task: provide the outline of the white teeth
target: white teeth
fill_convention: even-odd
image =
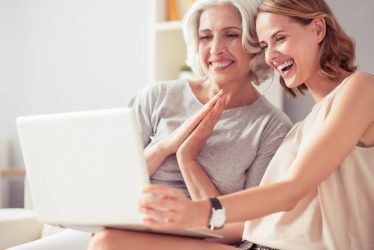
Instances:
[[[293,64],[293,61],[291,60],[288,61],[282,64],[277,67],[278,71],[282,71],[284,68]]]
[[[228,66],[233,63],[231,62],[233,61],[228,61],[226,62],[211,62],[211,65],[216,68],[223,68]]]

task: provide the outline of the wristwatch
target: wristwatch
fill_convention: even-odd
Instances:
[[[207,227],[211,230],[219,229],[223,228],[227,218],[225,209],[224,209],[219,200],[215,197],[210,197],[209,200],[211,204],[211,213],[209,221],[209,226]]]

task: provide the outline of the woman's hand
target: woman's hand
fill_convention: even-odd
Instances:
[[[209,216],[209,204],[202,203],[203,206],[197,204],[186,198],[182,192],[176,189],[163,185],[148,185],[142,192],[147,195],[147,198],[143,198],[139,203],[140,211],[147,216],[144,220],[144,224],[152,228],[163,229],[168,229],[187,228],[195,226],[207,225],[207,221]],[[206,210],[206,213],[204,213],[200,210]],[[205,205],[207,209],[202,209]],[[204,214],[207,217],[204,220]]]
[[[183,160],[195,160],[196,162],[199,153],[206,143],[209,138],[213,132],[214,127],[217,122],[221,116],[226,104],[226,100],[225,96],[221,95],[220,96],[216,96],[215,100],[215,105],[213,106],[208,114],[206,114],[189,135],[183,142],[179,147],[177,151],[177,155],[178,161]]]
[[[207,103],[193,116],[188,119],[179,127],[176,130],[163,140],[149,148],[146,148],[144,152],[147,163],[149,174],[152,175],[159,167],[162,163],[169,155],[174,154],[183,142],[194,130],[199,124],[210,112],[215,106],[217,101],[223,96],[223,92],[222,90],[216,95]]]
[[[209,176],[197,160],[199,153],[212,133],[215,125],[219,119],[226,105],[226,100],[225,96],[221,96],[210,111],[200,122],[190,135],[189,135],[178,149],[176,156],[183,178],[192,200],[203,199],[212,196],[219,196],[221,193],[214,184]]]
[[[180,146],[186,139],[202,122],[206,123],[206,118],[211,116],[212,111],[214,111],[218,101],[222,99],[223,94],[224,94],[222,90],[217,94],[203,106],[201,110],[198,111],[198,113],[188,119],[165,140],[165,144],[168,149],[169,147],[170,153],[176,153]]]

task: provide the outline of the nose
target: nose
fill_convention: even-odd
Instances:
[[[224,45],[220,39],[216,37],[214,37],[211,42],[210,54],[214,55],[218,55],[222,53],[223,53],[224,47]]]
[[[270,65],[279,55],[279,53],[274,47],[269,45],[266,50],[265,53],[265,57],[266,63]]]

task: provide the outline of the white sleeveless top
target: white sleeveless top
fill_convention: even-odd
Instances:
[[[345,250],[358,249],[367,250],[374,249],[374,147],[366,148],[356,146],[338,168],[311,193],[302,199],[293,210],[286,212],[279,212],[254,220],[246,222],[242,238],[252,242],[280,249],[318,249]],[[317,132],[324,122],[326,111],[330,102],[342,86],[343,82],[313,107],[312,111],[304,120],[293,127],[271,161],[260,185],[264,185],[281,180],[295,158],[300,149],[301,153],[310,140]]]

